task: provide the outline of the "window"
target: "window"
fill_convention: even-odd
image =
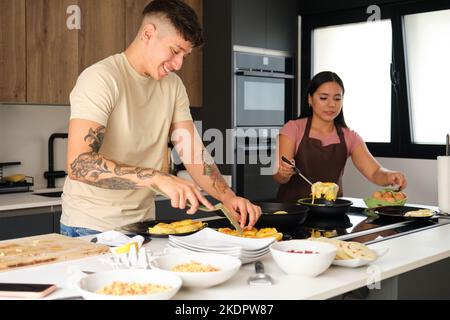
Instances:
[[[381,14],[374,23],[369,19],[368,8],[364,7],[311,14],[302,16],[300,64],[301,75],[300,84],[302,98],[305,93],[307,84],[314,74],[326,70],[334,71],[342,78],[346,90],[344,98],[344,113],[347,124],[363,137],[373,155],[384,157],[432,159],[445,153],[445,136],[450,133],[450,103],[448,98],[450,65],[450,2],[439,0],[422,0],[412,1],[402,0],[395,3],[376,6]]]
[[[337,73],[343,81],[346,91],[344,97],[344,113],[347,124],[362,136],[365,141],[376,142],[391,142],[391,95],[390,66],[392,58],[392,32],[390,20],[357,23],[314,29],[312,37],[312,54],[313,58],[312,75],[316,74],[322,71],[332,71]]]
[[[446,134],[450,133],[450,100],[448,96],[450,80],[450,10],[439,11],[415,14],[404,16],[405,49],[409,103],[411,118],[411,138],[413,143],[422,144],[443,144]]]

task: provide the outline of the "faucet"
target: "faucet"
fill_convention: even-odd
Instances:
[[[55,179],[58,178],[62,178],[66,176],[68,174],[64,171],[54,171],[54,140],[58,138],[63,139],[67,139],[69,134],[65,133],[55,133],[50,136],[48,143],[48,171],[44,172],[44,176],[47,180],[47,188],[55,188]]]

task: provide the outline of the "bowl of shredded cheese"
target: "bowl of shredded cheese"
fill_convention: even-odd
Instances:
[[[182,279],[174,274],[167,272],[154,270],[140,269],[125,269],[121,270],[113,270],[87,275],[78,280],[75,287],[85,299],[90,300],[167,300],[173,297],[178,291],[182,284]]]
[[[232,256],[221,254],[200,253],[188,252],[172,252],[158,257],[150,262],[151,268],[155,270],[159,270],[173,273],[180,277],[183,281],[183,286],[187,287],[202,288],[210,287],[221,284],[234,276],[241,266],[241,260]]]

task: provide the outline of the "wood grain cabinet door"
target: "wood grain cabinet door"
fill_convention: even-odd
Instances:
[[[26,0],[27,38],[27,102],[39,104],[69,104],[69,96],[80,73],[89,66],[111,55],[122,52],[125,47],[125,35],[124,16],[125,4],[123,0]],[[70,28],[67,24],[72,14],[78,14],[80,22],[79,28]],[[78,9],[77,13],[70,10],[74,5]]]
[[[67,8],[72,5],[78,5],[78,0],[26,0],[27,76],[27,102],[31,104],[68,104],[69,99],[69,95],[76,81],[78,74],[78,29],[69,30],[66,23],[69,16],[67,14]]]
[[[125,0],[125,35],[126,39],[125,40],[127,48],[134,40],[141,25],[143,17],[142,13],[144,9],[152,0]]]
[[[191,106],[192,107],[202,107],[203,103],[203,50],[201,46],[200,48],[194,48],[191,54],[184,59],[183,67],[177,73],[183,81],[187,91]],[[183,0],[194,9],[197,14],[201,24],[203,25],[203,0]]]
[[[80,5],[82,21],[82,26],[79,35],[78,43],[79,55],[79,72],[81,73],[84,69],[97,62],[114,54],[123,52],[125,48],[125,4],[124,0],[78,0]]]
[[[0,102],[22,103],[26,102],[26,65],[25,54],[26,50],[25,35],[25,0],[0,0]]]

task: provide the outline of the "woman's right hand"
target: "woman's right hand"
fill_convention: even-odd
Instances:
[[[174,208],[185,209],[188,202],[190,205],[190,209],[185,213],[190,214],[196,213],[200,204],[205,205],[208,209],[213,209],[213,205],[205,198],[196,184],[190,181],[171,175],[161,175],[154,178],[152,185],[163,192],[170,198],[172,207]]]
[[[290,180],[290,179],[295,173],[294,169],[286,163],[280,159],[279,163],[278,174],[284,179],[288,181]],[[293,166],[294,165],[295,167],[295,160],[290,160]]]

